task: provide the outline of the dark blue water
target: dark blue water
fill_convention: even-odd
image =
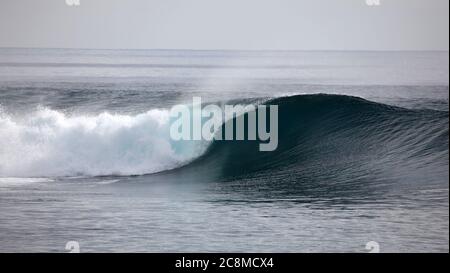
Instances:
[[[0,252],[48,251],[63,252],[67,241],[79,241],[82,252],[236,251],[249,252],[365,252],[366,242],[377,241],[382,252],[448,252],[449,238],[448,153],[448,52],[248,52],[226,51],[136,51],[0,49]],[[275,104],[279,106],[279,146],[275,152],[259,153],[258,144],[250,141],[226,142],[173,143],[167,135],[167,110],[174,104],[191,102],[193,96],[201,96],[205,102],[235,102]]]

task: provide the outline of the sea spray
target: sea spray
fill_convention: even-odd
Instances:
[[[4,113],[0,115],[0,177],[15,176],[25,177],[44,176],[65,176],[86,175],[90,176],[111,175],[138,175],[158,172],[178,167],[198,156],[206,149],[204,142],[184,142],[182,150],[169,136],[169,115],[167,110],[154,109],[144,113],[133,116],[107,113],[91,116],[87,115],[69,116],[61,112],[45,108],[41,108],[21,118],[12,117]]]

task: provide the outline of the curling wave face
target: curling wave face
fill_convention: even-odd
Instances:
[[[448,112],[433,110],[412,110],[371,102],[360,98],[340,95],[303,95],[273,99],[266,103],[279,105],[279,145],[277,150],[269,153],[259,152],[258,142],[250,141],[212,142],[206,153],[190,164],[171,172],[184,177],[191,173],[195,177],[215,177],[211,181],[218,179],[232,181],[237,179],[246,181],[260,189],[273,189],[283,195],[296,193],[319,195],[351,195],[357,192],[367,194],[366,188],[370,185],[377,187],[391,187],[416,190],[417,186],[426,187],[438,184],[444,187],[448,180]]]

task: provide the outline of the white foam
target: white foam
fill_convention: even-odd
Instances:
[[[42,108],[22,118],[14,118],[0,112],[0,177],[41,177],[86,175],[90,176],[109,175],[136,175],[153,173],[175,168],[188,162],[202,154],[207,149],[207,144],[195,142],[182,144],[173,142],[169,135],[170,120],[168,111],[155,109],[138,115],[124,115],[105,113],[93,116],[84,115],[72,116],[53,110]]]
[[[0,187],[18,186],[23,185],[34,183],[40,183],[49,182],[53,182],[53,180],[48,178],[27,178],[7,177],[0,177]]]

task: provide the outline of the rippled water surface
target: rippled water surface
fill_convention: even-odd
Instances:
[[[377,241],[382,252],[449,252],[448,87],[448,52],[249,52],[227,51],[141,51],[0,49],[0,252],[65,252],[66,241],[78,240],[82,252],[179,252],[183,251],[296,252],[365,252],[366,242]],[[167,109],[178,103],[192,103],[192,96],[201,96],[205,102],[272,103],[280,106],[279,147],[274,153],[259,153],[252,142],[227,142],[175,144],[168,138],[162,122]]]

